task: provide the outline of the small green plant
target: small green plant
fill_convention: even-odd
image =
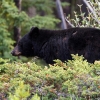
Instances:
[[[30,91],[29,85],[25,85],[23,81],[19,81],[18,84],[19,82],[18,86],[15,87],[13,91],[13,93],[9,93],[9,98],[8,96],[9,100],[26,100],[24,99],[30,96],[30,94],[29,89]]]
[[[18,84],[19,85],[14,88],[13,93],[9,93],[9,95],[8,99],[11,100],[27,100],[27,97],[28,99],[30,95],[31,96],[30,90],[30,86],[29,85],[25,85],[24,82],[25,81],[19,81]],[[40,98],[36,93],[33,97],[32,95],[32,99],[31,97],[30,100],[40,100]]]
[[[33,100],[41,100],[39,96],[36,94],[30,99]]]

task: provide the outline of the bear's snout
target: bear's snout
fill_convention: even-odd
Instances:
[[[11,53],[13,56],[17,56],[21,55],[21,53],[18,49],[18,47],[17,45]]]
[[[21,55],[21,52],[15,51],[14,50],[10,53],[14,56],[18,56]]]

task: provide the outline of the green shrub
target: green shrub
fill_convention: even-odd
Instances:
[[[99,62],[95,62],[95,64],[91,64],[86,61],[82,56],[75,55],[71,55],[73,56],[73,60],[69,60],[69,61],[64,63],[59,60],[55,60],[56,63],[53,65],[49,65],[49,67],[45,66],[44,68],[35,64],[33,61],[26,63],[17,62],[11,63],[3,61],[3,59],[0,60],[2,67],[0,67],[2,69],[0,73],[0,89],[1,93],[3,93],[8,94],[10,98],[16,97],[18,94],[18,93],[22,94],[20,93],[25,94],[22,92],[24,92],[29,95],[26,96],[28,97],[23,96],[23,98],[29,98],[33,100],[32,98],[38,94],[37,98],[41,98],[43,100],[52,100],[56,99],[63,100],[73,100],[71,99],[80,100],[88,100],[88,98],[93,99],[99,98],[100,92],[100,64]],[[19,92],[18,92],[21,88],[21,86],[23,86],[23,90]],[[20,100],[22,99],[17,99]]]

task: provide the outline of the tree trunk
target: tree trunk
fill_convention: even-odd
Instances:
[[[59,18],[61,19],[61,27],[62,29],[66,29],[67,27],[64,14],[63,11],[61,4],[61,1],[60,0],[56,0],[56,6]]]
[[[14,30],[14,40],[16,41],[15,46],[17,42],[18,43],[19,40],[21,35],[20,36],[21,30],[21,28],[20,27],[16,27],[15,25]],[[19,10],[19,14],[21,10],[21,1],[23,0],[14,0],[15,4]]]
[[[21,32],[21,28],[20,27],[16,27],[15,25],[14,30],[14,40],[16,41],[15,46],[17,44],[21,36],[20,34]]]

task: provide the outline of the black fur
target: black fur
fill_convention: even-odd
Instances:
[[[76,54],[83,55],[88,62],[92,63],[96,60],[99,60],[100,58],[100,31],[99,29],[91,28],[72,28],[64,30],[48,30],[38,29],[37,27],[33,27],[28,34],[25,35],[19,42],[15,48],[12,52],[13,55],[18,56],[18,54],[23,56],[30,57],[37,56],[44,59],[47,63],[53,63],[54,58],[55,59],[59,59],[63,61],[67,61],[68,59],[72,59],[71,56],[71,54]],[[17,51],[16,49],[17,47]],[[19,52],[21,53],[18,53]]]

